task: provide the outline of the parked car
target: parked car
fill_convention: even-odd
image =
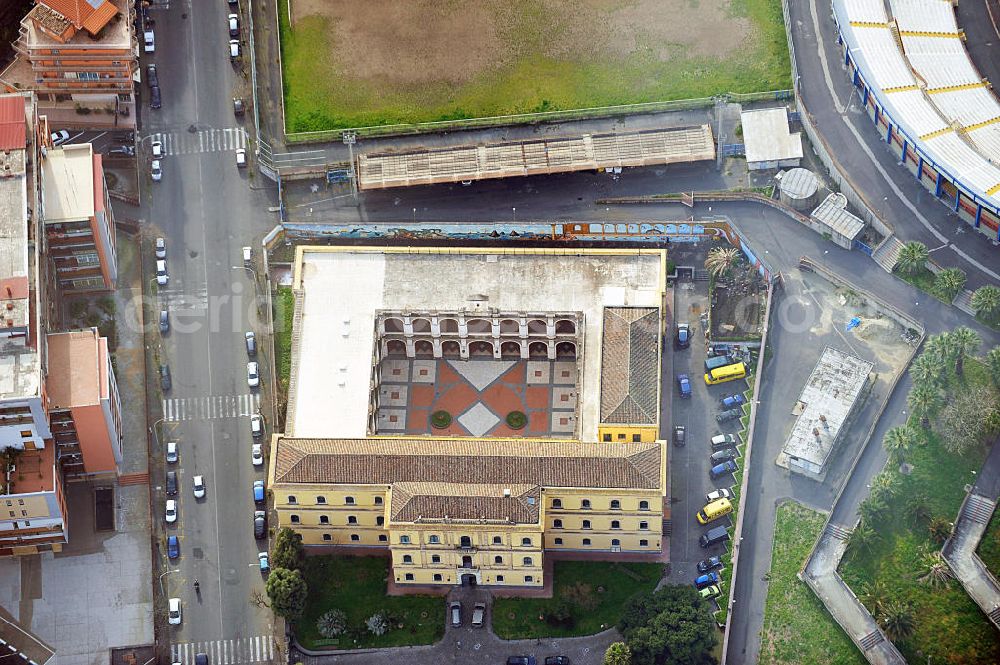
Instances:
[[[143,34],[144,40],[144,52],[149,53],[155,52],[155,36],[153,30],[145,30]]]
[[[263,434],[263,430],[264,426],[263,421],[263,417],[259,414],[253,414],[250,422],[252,438],[260,438]]]
[[[744,396],[739,393],[733,393],[735,394],[726,395],[721,398],[720,402],[723,408],[734,408],[743,405],[746,401]]]
[[[157,140],[151,141],[151,154],[154,159],[159,159],[164,156],[162,142]]]
[[[228,0],[228,3],[231,7],[238,6],[238,0]]]
[[[253,443],[251,450],[252,458],[252,462],[253,466],[259,466],[263,465],[264,461],[262,451],[262,444],[258,443]]]
[[[192,478],[193,486],[193,494],[196,499],[200,499],[206,496],[206,488],[203,475],[197,475]]]
[[[245,343],[248,357],[252,358],[256,356],[257,350],[256,342],[255,337],[255,333],[251,331],[247,331],[245,334]]]
[[[531,655],[526,656],[508,656],[506,663],[508,665],[536,665],[537,662],[535,657]]]
[[[156,280],[158,285],[166,285],[169,280],[165,260],[156,260]]]
[[[229,53],[231,60],[235,60],[240,57],[240,43],[237,39],[232,39],[229,43]]]
[[[177,625],[181,624],[182,620],[181,600],[178,598],[170,598],[168,601],[168,625]]]
[[[688,323],[678,323],[676,327],[675,336],[675,347],[679,349],[684,349],[690,347],[690,329]]]
[[[135,150],[134,146],[129,145],[127,146],[116,146],[109,149],[108,152],[109,155],[133,156],[135,155]]]
[[[723,566],[721,557],[717,556],[713,556],[700,561],[697,565],[697,569],[699,573],[704,573],[721,568]]]
[[[170,535],[167,539],[167,551],[169,559],[175,559],[179,557],[179,538],[175,535]]]
[[[720,488],[706,494],[706,503],[711,503],[720,499],[732,499],[733,497],[731,491],[725,488]]]
[[[207,653],[196,653],[195,658],[195,665],[209,665],[209,661]]]
[[[149,64],[147,67],[147,82],[150,87],[158,87],[159,85],[157,72],[155,64]]]
[[[166,443],[166,463],[171,464],[177,463],[178,459],[178,443],[174,441]]]
[[[177,476],[176,471],[168,471],[166,474],[166,492],[167,496],[173,496],[177,494]]]
[[[253,496],[255,504],[263,504],[265,501],[265,491],[264,482],[261,480],[255,480],[253,483]]]
[[[485,603],[479,602],[475,603],[472,618],[472,627],[482,627],[484,623],[486,608]]]
[[[161,388],[165,392],[170,390],[172,386],[170,371],[168,366],[164,364],[161,364],[159,369]]]
[[[710,476],[712,479],[716,479],[720,476],[735,472],[738,468],[736,461],[730,460],[714,466],[710,470]]]
[[[725,449],[714,452],[710,455],[710,462],[714,465],[722,463],[729,460],[735,459],[737,456],[737,450],[730,448]]]
[[[150,107],[153,109],[158,109],[162,107],[162,100],[161,91],[158,85],[150,87]]]
[[[719,424],[738,419],[742,416],[742,410],[733,408],[722,412],[716,415],[716,420]]]
[[[735,434],[718,434],[710,439],[712,450],[719,450],[731,447],[736,447],[739,442]]]
[[[452,627],[459,627],[462,625],[461,610],[461,603],[457,601],[452,601],[449,605],[449,614]]]
[[[682,447],[686,445],[686,430],[685,426],[676,425],[673,430],[673,441],[674,445],[678,447]]]
[[[238,168],[242,168],[246,167],[247,163],[247,158],[245,149],[240,148],[235,151],[236,164]]]
[[[266,512],[261,510],[254,512],[253,523],[254,536],[257,540],[266,538],[267,534],[267,525]]]
[[[165,239],[161,237],[157,237],[155,241],[155,255],[156,259],[166,259],[166,252]],[[154,145],[160,142],[156,141],[155,140]]]
[[[165,521],[168,523],[172,523],[176,522],[177,518],[177,504],[176,500],[171,499],[166,501],[165,512]]]
[[[259,386],[259,366],[257,362],[247,362],[247,379],[249,387],[254,388]]]
[[[51,133],[51,139],[54,146],[59,146],[65,143],[70,140],[70,134],[66,129],[62,129],[55,132]]]
[[[159,328],[161,333],[168,333],[170,328],[169,315],[168,310],[161,310],[159,317]]]
[[[239,116],[244,115],[245,111],[245,104],[243,98],[234,97],[233,99],[234,115]]]
[[[266,573],[270,570],[269,563],[269,557],[267,552],[259,552],[258,555],[259,568],[262,573]]]
[[[715,572],[708,572],[698,577],[694,580],[694,584],[699,590],[711,585],[718,584],[719,582],[719,575]]]
[[[239,23],[239,18],[237,14],[233,13],[228,15],[227,19],[229,32],[230,37],[238,37],[240,32]]]
[[[690,380],[688,374],[678,374],[676,378],[681,398],[690,398],[692,393]]]
[[[157,182],[162,180],[162,171],[161,164],[160,160],[152,160],[150,168],[152,180]]]
[[[561,655],[556,656],[550,656],[545,658],[544,663],[546,665],[570,665],[571,661],[568,656]]]
[[[721,592],[718,586],[714,585],[703,588],[699,591],[699,595],[704,599],[713,599],[721,595]]]
[[[243,260],[244,266],[250,266],[252,261],[253,251],[250,246],[245,246],[241,249]]]

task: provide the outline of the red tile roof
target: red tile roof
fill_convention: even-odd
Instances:
[[[84,28],[92,34],[98,33],[118,12],[118,8],[108,0],[39,0],[38,4],[43,4],[62,15],[72,22],[77,29]]]
[[[0,150],[6,151],[25,148],[26,144],[25,100],[20,94],[0,96]]]

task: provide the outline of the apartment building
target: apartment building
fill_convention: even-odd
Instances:
[[[272,444],[269,480],[279,527],[289,527],[302,534],[305,545],[362,548],[390,553],[395,581],[401,585],[452,585],[464,583],[511,587],[536,587],[544,585],[544,556],[556,552],[588,553],[598,558],[636,558],[654,560],[661,554],[663,507],[666,485],[666,457],[662,441],[618,446],[562,440],[497,439],[297,439],[277,436]]]
[[[41,166],[43,191],[42,196],[48,257],[54,268],[54,275],[59,291],[65,295],[69,294],[113,290],[117,277],[117,258],[114,219],[104,175],[101,155],[94,153],[90,143],[48,148],[43,154]]]
[[[33,90],[38,97],[40,108],[59,126],[107,126],[134,127],[134,80],[137,76],[138,50],[133,32],[134,4],[131,0],[36,0],[36,4],[21,21],[20,35],[13,45],[19,56],[0,75],[0,82],[8,92]],[[79,108],[89,109],[86,114],[78,113]]]

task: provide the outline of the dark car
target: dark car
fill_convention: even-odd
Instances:
[[[161,98],[161,94],[159,86],[152,86],[150,90],[150,107],[153,109],[157,109],[161,108],[162,104]]]
[[[719,583],[719,577],[717,573],[713,572],[709,572],[700,576],[694,580],[695,587],[699,590],[712,585]]]
[[[675,446],[681,447],[685,446],[686,442],[686,428],[680,425],[674,426],[673,435],[673,442]]]
[[[267,532],[267,523],[265,511],[255,511],[254,514],[253,523],[254,537],[257,539],[262,539],[266,538]]]
[[[159,318],[159,328],[161,333],[165,333],[169,332],[170,327],[169,316],[169,312],[166,310],[161,310]]]
[[[712,479],[716,479],[721,476],[734,472],[739,468],[734,460],[729,460],[710,468],[710,476]]]
[[[197,653],[195,656],[195,665],[208,665],[209,661],[207,653]]]
[[[169,496],[173,496],[177,494],[178,489],[177,476],[175,471],[168,471],[166,475],[166,494]]]
[[[238,116],[242,116],[245,112],[245,104],[243,98],[233,98],[234,115]]]
[[[161,387],[163,391],[170,391],[172,384],[171,377],[169,368],[166,364],[161,364],[159,370],[160,379],[161,383]]]
[[[727,395],[721,398],[720,401],[722,407],[727,409],[737,407],[746,403],[745,397],[741,394],[737,393],[735,394]]]
[[[167,551],[169,559],[175,559],[179,557],[179,538],[175,535],[170,535],[167,539]]]
[[[710,461],[712,465],[715,465],[737,458],[737,450],[730,448],[726,449],[720,450],[715,452],[710,455]]]
[[[256,356],[257,352],[257,348],[256,344],[255,333],[251,331],[247,331],[245,334],[245,343],[248,356],[252,358]]]
[[[159,86],[157,72],[155,64],[149,64],[147,67],[147,83],[151,88]]]
[[[675,347],[679,349],[684,349],[690,347],[690,329],[687,323],[680,323],[676,325],[675,340]]]
[[[723,564],[719,556],[713,556],[699,562],[697,565],[697,569],[699,573],[706,573],[713,570],[721,568]]]
[[[571,665],[571,661],[568,656],[559,655],[557,656],[552,656],[546,657],[544,661],[544,665]]]
[[[509,656],[506,661],[507,665],[536,665],[536,661],[535,656]]]
[[[732,420],[739,419],[742,415],[742,409],[734,408],[719,413],[716,417],[716,421],[719,423],[724,423]]]

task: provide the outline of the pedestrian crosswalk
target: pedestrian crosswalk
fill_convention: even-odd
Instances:
[[[187,398],[169,398],[163,400],[162,405],[164,420],[175,422],[193,420],[206,420],[245,417],[258,412],[260,401],[259,394],[248,393],[240,395],[221,395]]]
[[[205,653],[208,657],[208,662],[212,665],[240,665],[273,661],[276,656],[273,637],[267,636],[254,636],[235,639],[180,643],[171,645],[171,653],[172,663],[184,665],[194,665],[196,653]]]
[[[165,155],[177,155],[227,151],[233,151],[239,148],[246,149],[247,145],[246,131],[242,128],[207,129],[190,132],[179,131],[151,134],[151,140],[160,141]]]

